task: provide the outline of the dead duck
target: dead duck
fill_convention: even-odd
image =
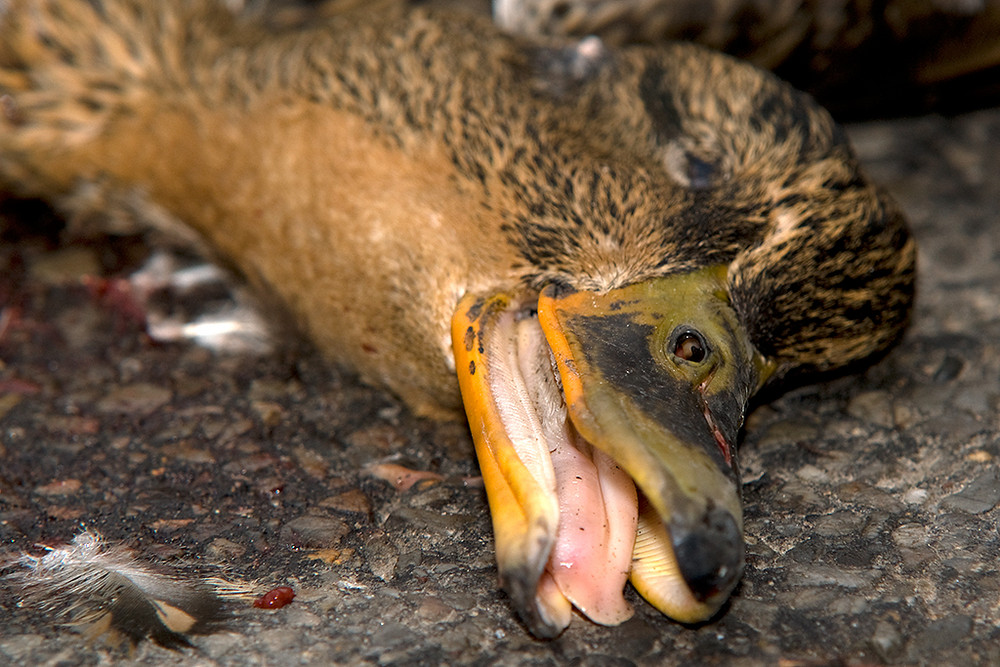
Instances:
[[[749,398],[766,383],[793,373],[841,368],[883,351],[897,338],[908,317],[913,291],[915,246],[892,200],[865,180],[839,128],[811,100],[756,69],[698,47],[682,45],[609,51],[598,42],[538,42],[509,38],[475,17],[394,8],[348,12],[308,26],[265,31],[208,2],[13,0],[0,23],[0,181],[18,194],[46,197],[72,217],[99,212],[140,217],[159,226],[185,225],[263,291],[278,296],[303,330],[330,358],[393,390],[419,413],[441,417],[467,414],[490,501],[501,582],[528,628],[539,637],[554,637],[568,625],[574,607],[597,623],[616,624],[632,614],[621,593],[627,579],[664,614],[686,623],[709,619],[729,597],[743,570],[742,512],[736,443]]]

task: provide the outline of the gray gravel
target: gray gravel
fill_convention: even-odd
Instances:
[[[127,659],[136,664],[250,665],[427,663],[536,665],[773,664],[1000,664],[1000,418],[1000,110],[952,118],[928,117],[851,127],[852,136],[873,177],[901,200],[920,243],[920,293],[913,326],[902,345],[865,373],[798,388],[759,407],[749,420],[743,448],[748,554],[747,576],[718,620],[693,629],[669,622],[630,591],[637,615],[619,628],[600,628],[577,617],[563,636],[547,643],[530,638],[497,589],[488,515],[465,427],[416,420],[395,400],[327,367],[310,351],[282,349],[263,355],[215,354],[188,344],[152,344],[137,325],[127,299],[80,276],[135,267],[144,250],[125,240],[112,245],[52,246],[45,238],[7,233],[1,250],[0,301],[5,307],[0,348],[0,535],[8,553],[70,538],[83,524],[134,547],[142,558],[177,566],[191,563],[265,591],[276,585],[292,585],[297,599],[278,611],[263,611],[239,601],[221,633],[194,638],[195,650],[169,651],[147,642],[135,647],[89,641],[18,604],[18,591],[0,585],[0,663],[94,665]],[[390,465],[435,473],[413,482]],[[198,298],[225,301],[224,289]]]

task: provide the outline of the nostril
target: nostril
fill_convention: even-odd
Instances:
[[[728,594],[742,575],[744,556],[744,545],[741,531],[734,517],[726,510],[711,506],[695,523],[688,525],[677,518],[671,522],[671,539],[680,571],[695,598],[703,602],[720,594]]]

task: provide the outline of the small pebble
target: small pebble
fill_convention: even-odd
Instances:
[[[929,531],[927,527],[922,524],[916,523],[907,523],[901,525],[894,530],[892,534],[892,538],[895,543],[902,547],[917,547],[927,544],[929,537]]]
[[[79,479],[70,478],[68,479],[57,480],[41,486],[35,487],[34,492],[47,497],[72,495],[78,492],[83,485]]]
[[[334,496],[330,497],[323,500],[318,503],[319,506],[328,508],[342,512],[361,515],[365,517],[370,517],[372,510],[371,502],[368,497],[359,489],[351,489]]]
[[[964,367],[965,363],[961,358],[949,353],[944,358],[932,377],[933,382],[940,384],[946,383],[952,381],[960,374]]]
[[[215,560],[230,560],[242,557],[246,552],[246,547],[224,538],[216,538],[210,543],[206,549],[206,555]]]
[[[305,515],[287,522],[281,529],[281,539],[295,547],[314,549],[336,547],[342,537],[346,535],[350,529],[344,521],[331,517]]]
[[[888,662],[895,660],[902,653],[903,645],[903,638],[897,625],[881,619],[877,624],[874,632],[871,638],[870,643],[875,651],[883,661]]]
[[[980,475],[960,491],[945,498],[940,505],[947,509],[955,509],[967,512],[971,514],[980,514],[990,510],[1000,503],[1000,470],[994,469]]]
[[[148,383],[135,383],[114,389],[98,402],[97,409],[101,412],[140,415],[150,414],[171,401],[172,393],[169,389]]]
[[[908,652],[912,658],[919,662],[923,662],[926,655],[937,653],[946,655],[949,648],[957,645],[966,636],[971,632],[973,623],[969,616],[961,615],[952,615],[937,620],[930,623],[923,632],[917,635],[911,640]]]
[[[903,502],[909,505],[920,505],[927,499],[928,493],[926,490],[918,488],[911,488],[904,493],[902,498]]]
[[[895,420],[892,397],[884,391],[867,391],[854,396],[848,404],[847,411],[851,416],[864,422],[876,424],[887,428],[895,426]]]
[[[799,469],[796,474],[803,480],[815,482],[826,482],[829,478],[828,474],[825,471],[810,464],[807,464]]]
[[[439,622],[453,620],[456,616],[456,610],[446,604],[439,598],[432,596],[427,596],[421,602],[416,612],[417,617],[428,622]]]

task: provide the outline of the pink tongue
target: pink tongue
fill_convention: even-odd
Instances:
[[[597,624],[616,625],[632,617],[633,610],[623,597],[623,589],[629,574],[637,525],[637,494],[631,478],[604,453],[593,448],[573,431],[569,442],[561,439],[551,453],[559,505],[559,525],[556,542],[547,567],[561,592],[582,613]]]
[[[616,626],[634,613],[622,595],[630,571],[637,528],[638,505],[635,487],[630,477],[602,452],[595,449],[578,434],[569,421],[561,390],[557,385],[554,360],[536,318],[511,316],[507,331],[514,336],[513,363],[496,365],[494,375],[508,389],[496,395],[513,397],[498,408],[506,415],[504,421],[520,459],[543,488],[555,490],[558,499],[559,517],[556,539],[544,574],[539,584],[539,600],[550,600],[552,586],[593,622]]]

